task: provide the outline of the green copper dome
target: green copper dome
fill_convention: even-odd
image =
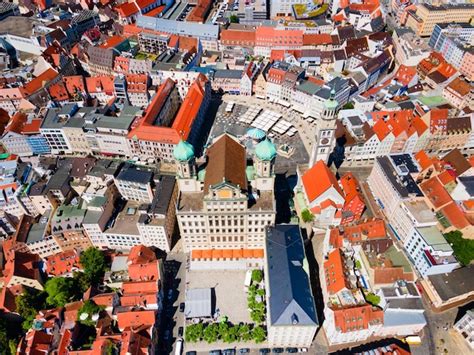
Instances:
[[[326,109],[335,110],[338,106],[338,101],[334,99],[329,99],[325,101],[325,105]]]
[[[336,91],[333,87],[331,91],[330,90],[330,95],[329,99],[325,101],[325,105],[326,109],[333,110],[335,110],[338,106],[338,102],[335,98]]]
[[[255,149],[255,153],[259,160],[270,160],[274,159],[277,154],[277,151],[275,145],[267,138],[261,142],[256,145]]]
[[[248,128],[247,135],[251,138],[256,140],[260,140],[266,137],[266,133],[262,130],[257,128],[250,128],[249,130]]]
[[[176,160],[181,161],[186,161],[190,160],[195,157],[194,156],[194,149],[192,145],[182,140],[181,139],[174,149],[173,154]]]

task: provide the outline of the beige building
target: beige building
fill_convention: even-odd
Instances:
[[[474,4],[448,4],[437,6],[426,4],[419,4],[416,11],[408,11],[406,26],[411,28],[416,34],[423,37],[431,35],[436,24],[456,22],[458,23],[465,22],[469,22],[474,15]]]
[[[273,167],[277,152],[275,146],[266,138],[258,143],[255,141],[255,153],[253,157],[253,165],[247,165],[246,149],[237,139],[227,134],[222,134],[207,150],[207,163],[205,168],[198,169],[195,162],[193,146],[181,140],[174,150],[174,155],[178,165],[178,182],[179,192],[177,206],[177,218],[185,252],[200,249],[210,249],[263,248],[265,241],[265,227],[273,225],[275,221],[276,210],[274,192],[274,176]]]
[[[79,121],[79,125],[75,126],[77,120],[70,120],[67,125],[63,128],[63,132],[65,137],[69,141],[71,150],[75,154],[83,154],[85,155],[93,153],[90,147],[85,133],[82,127],[82,122]]]

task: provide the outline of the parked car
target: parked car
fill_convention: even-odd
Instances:
[[[236,350],[234,349],[226,349],[222,351],[222,354],[225,355],[234,355],[236,354]]]
[[[209,350],[209,355],[221,355],[221,351],[219,350],[211,350],[210,352]]]
[[[189,351],[184,354],[186,355],[197,355],[197,352],[195,351]]]
[[[239,353],[242,354],[246,354],[250,352],[250,349],[248,348],[241,348],[243,349],[239,349]]]
[[[180,312],[184,312],[185,307],[185,303],[183,302],[182,301],[179,305],[179,310]]]
[[[283,353],[284,351],[284,349],[282,348],[273,348],[272,351],[274,353]]]
[[[178,330],[178,336],[181,337],[182,337],[184,333],[184,329],[183,327],[179,327]]]
[[[286,348],[286,351],[289,353],[297,353],[298,351],[298,349],[296,348],[289,347],[291,348]]]
[[[308,348],[299,348],[298,351],[301,352],[308,352]]]
[[[270,353],[272,351],[268,348],[262,348],[260,349],[259,350],[259,354],[262,355]]]

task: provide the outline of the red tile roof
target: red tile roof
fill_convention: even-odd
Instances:
[[[119,45],[126,40],[127,40],[127,38],[119,35],[114,35],[114,36],[107,38],[105,42],[100,45],[101,48],[113,48]]]
[[[155,311],[151,310],[142,310],[144,311],[139,311],[121,312],[116,314],[119,328],[122,330],[126,328],[139,328],[143,326],[150,327],[154,325],[155,321]]]
[[[64,252],[61,252],[50,256],[45,258],[46,271],[49,275],[58,276],[69,273],[78,269],[81,267],[80,262],[80,255],[75,249]]]
[[[58,76],[58,72],[56,70],[49,68],[37,77],[31,80],[31,81],[24,85],[24,90],[27,95],[30,95],[36,92]]]
[[[303,34],[303,45],[315,45],[313,46],[322,45],[327,45],[332,44],[332,39],[330,34]]]
[[[131,281],[154,280],[156,281],[160,279],[159,265],[159,261],[154,261],[147,263],[141,263],[133,264],[129,265],[128,270],[129,277]]]
[[[414,155],[416,157],[415,158],[422,169],[422,171],[426,170],[427,169],[434,164],[432,160],[423,149]]]
[[[453,201],[441,209],[441,213],[447,218],[451,225],[458,229],[462,230],[463,229],[470,226],[471,224],[459,206]]]
[[[117,6],[115,6],[115,10],[116,10],[120,17],[125,18],[133,15],[138,13],[140,9],[138,7],[135,2],[125,2]]]
[[[126,307],[142,306],[143,307],[149,305],[156,304],[158,303],[157,296],[156,292],[152,292],[150,293],[143,293],[129,294],[125,294],[120,298],[120,302],[121,306]]]
[[[48,90],[51,97],[54,101],[65,101],[69,99],[69,96],[65,86],[63,82],[59,82],[53,84],[49,86]]]
[[[197,22],[204,23],[207,15],[208,14],[213,2],[213,0],[198,0],[197,5],[195,6],[187,17],[186,20],[192,22]]]
[[[175,82],[168,78],[160,87],[148,107],[144,117],[136,128],[132,129],[128,135],[128,138],[150,141],[154,141],[166,143],[177,144],[180,139],[186,140],[188,137],[195,119],[204,101],[205,87],[207,80],[204,75],[200,74],[190,88],[177,114],[171,127],[165,127],[153,126],[154,121],[166,100],[175,86]]]
[[[100,93],[104,93],[109,96],[113,96],[115,91],[114,86],[114,81],[113,76],[107,76],[97,76],[89,77],[85,78],[87,90],[89,94]]]
[[[375,133],[380,141],[382,141],[389,135],[391,131],[389,127],[385,121],[381,119],[377,121],[372,128]]]
[[[452,198],[441,183],[437,176],[435,176],[419,185],[424,194],[430,201],[436,209],[440,208],[451,202]]]
[[[75,76],[67,76],[63,78],[63,81],[70,96],[74,96],[77,92],[85,92],[85,85],[83,76],[77,75]]]
[[[127,259],[128,265],[133,264],[148,263],[157,260],[156,256],[152,249],[149,248],[143,245],[135,245],[130,251]]]
[[[154,280],[152,281],[128,282],[123,282],[122,287],[123,294],[129,293],[130,294],[141,292],[145,293],[156,292],[158,291],[158,280]]]
[[[15,312],[16,310],[16,297],[22,294],[24,290],[23,285],[19,284],[21,285],[15,285],[11,287],[3,287],[0,293],[0,309],[7,313],[10,312]]]
[[[407,86],[417,74],[417,72],[416,67],[412,66],[409,66],[401,65],[397,71],[397,72],[394,77],[400,85]]]
[[[319,160],[313,167],[306,171],[302,177],[302,181],[307,197],[310,202],[316,199],[326,191],[332,187],[342,196],[344,195],[341,190],[334,174],[332,173],[324,162],[325,161]]]
[[[248,31],[244,30],[227,29],[221,31],[220,36],[220,41],[224,44],[238,44],[251,46],[255,46],[256,38],[256,34],[255,30]]]
[[[365,305],[348,308],[338,309],[334,309],[334,319],[336,328],[342,333],[346,333],[352,331],[358,331],[361,329],[368,329],[369,324],[383,324],[383,320],[384,314],[382,309],[375,308],[370,305]]]
[[[196,249],[191,252],[191,259],[203,259],[208,260],[223,259],[230,259],[255,258],[263,258],[264,254],[263,249]]]
[[[126,74],[127,87],[127,91],[131,93],[146,93],[148,89],[148,75],[146,74],[128,74],[127,76]]]
[[[345,274],[344,258],[340,249],[336,249],[328,254],[327,259],[324,263],[324,269],[326,281],[327,289],[331,294],[335,294],[341,291],[345,288],[348,288],[347,279],[346,281]]]

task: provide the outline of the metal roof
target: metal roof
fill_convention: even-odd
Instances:
[[[267,277],[269,301],[267,304],[270,324],[274,326],[284,325],[305,326],[317,326],[318,324],[314,299],[312,294],[308,272],[305,268],[307,264],[302,237],[298,225],[276,225],[278,226],[268,228],[267,233],[266,249],[267,261]]]
[[[185,309],[184,313],[186,318],[191,318],[212,317],[212,305],[211,288],[198,288],[196,289],[192,289],[186,290],[185,299]]]

